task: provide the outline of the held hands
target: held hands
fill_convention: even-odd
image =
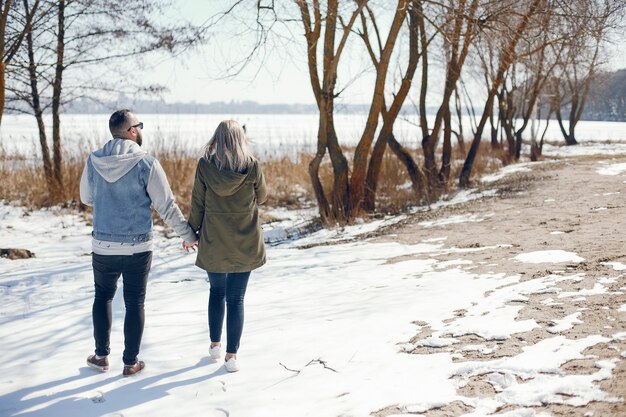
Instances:
[[[188,243],[184,241],[183,241],[182,245],[184,250],[188,253],[192,250],[195,252],[197,247],[198,247],[198,242],[197,240],[191,243]]]

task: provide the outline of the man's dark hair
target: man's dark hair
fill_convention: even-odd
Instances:
[[[124,130],[132,112],[130,109],[122,109],[116,111],[110,116],[109,123],[109,129],[112,135],[123,134]]]

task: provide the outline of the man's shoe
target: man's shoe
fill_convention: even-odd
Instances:
[[[109,367],[108,357],[106,356],[100,358],[96,358],[96,355],[90,355],[87,359],[86,363],[90,367],[99,371],[104,372],[108,371]]]
[[[124,377],[132,376],[140,372],[144,369],[145,365],[146,364],[142,361],[138,361],[133,365],[124,365],[123,374]]]

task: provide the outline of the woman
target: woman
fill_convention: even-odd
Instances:
[[[208,272],[210,287],[208,313],[210,340],[210,356],[214,359],[221,358],[221,336],[225,310],[227,341],[226,345],[225,366],[229,372],[238,372],[237,353],[243,328],[244,312],[243,300],[251,271],[263,265],[266,261],[263,237],[259,221],[257,205],[265,202],[267,195],[264,177],[258,162],[249,150],[244,130],[235,120],[226,120],[219,124],[213,136],[205,147],[205,154],[198,163],[193,189],[189,225],[200,234],[196,265]],[[192,245],[183,244],[186,250],[192,249]]]

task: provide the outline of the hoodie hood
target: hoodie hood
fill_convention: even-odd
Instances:
[[[120,179],[139,163],[147,153],[142,150],[138,144],[132,141],[118,138],[113,138],[106,143],[102,148],[94,152],[90,156],[91,162],[98,173],[109,183],[113,183]]]
[[[236,193],[244,184],[251,170],[246,173],[241,173],[225,170],[220,170],[215,163],[213,157],[208,157],[209,175],[210,180],[208,186],[218,195],[222,197],[230,196]]]

